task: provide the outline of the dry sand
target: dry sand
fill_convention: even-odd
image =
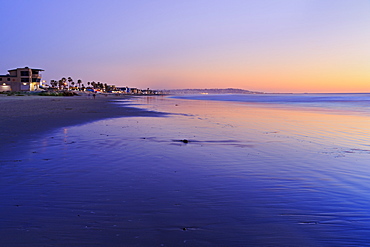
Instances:
[[[8,143],[20,140],[25,137],[61,127],[81,124],[92,121],[108,118],[138,116],[158,116],[162,113],[151,112],[127,106],[111,103],[116,100],[121,99],[129,99],[131,96],[102,95],[98,95],[95,99],[91,96],[58,97],[52,96],[10,96],[0,95],[0,146],[4,146]]]

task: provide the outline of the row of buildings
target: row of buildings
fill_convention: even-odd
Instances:
[[[15,91],[15,92],[28,91],[38,91],[48,87],[41,87],[41,76],[42,76],[40,72],[45,71],[41,69],[34,69],[27,67],[23,67],[25,68],[20,68],[8,70],[8,74],[4,75],[0,75],[0,92]],[[109,86],[112,88],[107,90],[112,91],[119,93],[134,94],[158,94],[158,92],[149,89],[142,90],[142,89],[123,87],[119,88],[114,86]],[[83,87],[84,90],[96,92],[102,90],[94,85],[87,87],[88,88]],[[57,89],[57,85],[56,87],[53,89]],[[96,84],[99,85],[104,85],[102,84]],[[106,90],[104,87],[104,92]]]
[[[33,69],[26,67],[22,68],[20,68],[8,70],[8,74],[4,75],[0,75],[0,92],[5,91],[36,91],[40,89],[41,78],[41,74],[40,72],[45,70],[39,69]]]

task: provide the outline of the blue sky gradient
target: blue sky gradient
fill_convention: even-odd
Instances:
[[[43,76],[48,81],[70,76],[75,80],[81,79],[85,82],[94,80],[122,86],[159,88],[214,88],[235,87],[259,91],[280,92],[370,92],[370,1],[330,0],[325,1],[311,0],[267,0],[257,1],[239,0],[221,1],[217,0],[179,1],[160,0],[156,1],[82,0],[13,0],[1,2],[0,26],[2,30],[1,45],[0,74],[5,74],[8,69],[26,66],[45,69]]]

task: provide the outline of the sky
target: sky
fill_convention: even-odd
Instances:
[[[189,0],[185,1],[157,0],[0,0],[1,11],[0,18],[0,74],[6,74],[8,70],[25,66],[44,69],[43,78],[48,82],[70,76],[75,80],[102,82],[119,86],[158,89],[207,88],[238,88],[255,91],[272,92],[370,92],[370,0]]]

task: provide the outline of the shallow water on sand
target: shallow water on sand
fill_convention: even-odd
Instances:
[[[150,118],[140,117],[110,119],[73,127],[64,128],[12,148],[1,159],[1,212],[0,235],[5,246],[289,246],[366,246],[370,241],[369,181],[370,135],[370,117],[322,110],[290,109],[252,104],[175,99],[163,97],[142,97],[134,100],[137,107],[173,113],[167,117]]]

